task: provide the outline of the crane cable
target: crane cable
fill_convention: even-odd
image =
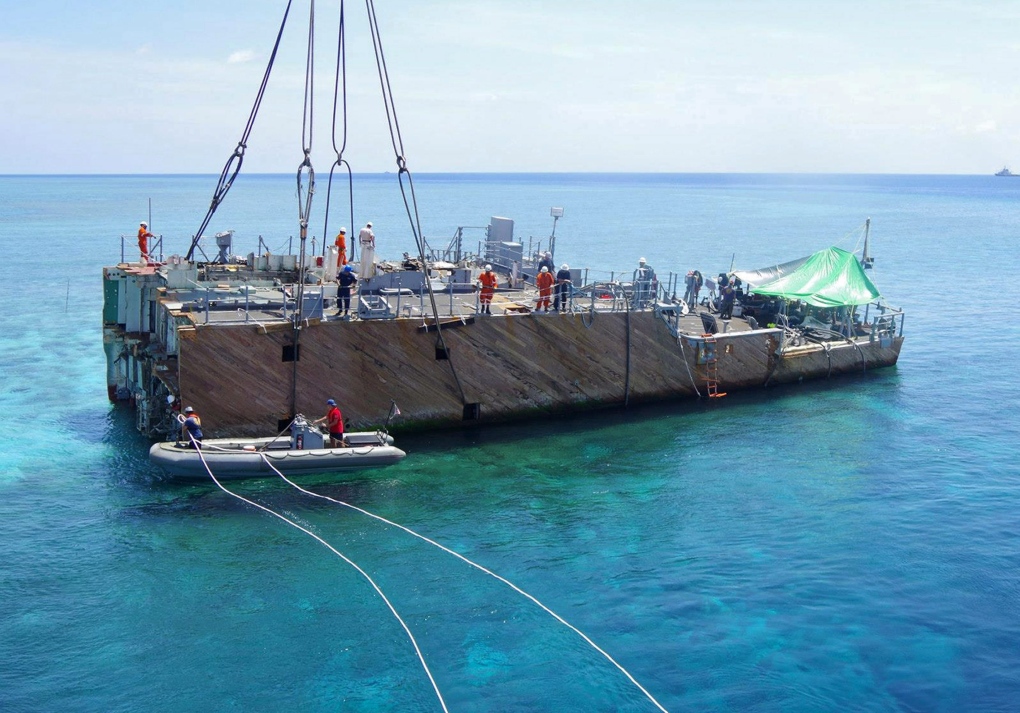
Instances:
[[[353,178],[351,166],[343,156],[347,143],[347,130],[348,124],[347,107],[345,14],[344,0],[340,0],[339,17],[332,117],[332,144],[336,159],[331,167],[327,187],[323,233],[323,251],[325,255],[327,237],[330,233],[328,228],[333,178],[336,168],[346,168],[348,183],[348,203],[350,210],[349,224],[352,230],[348,253],[348,262],[356,262],[355,241],[353,237],[354,216],[353,197]],[[337,141],[337,123],[338,103],[342,113],[342,139],[338,148]]]
[[[413,236],[415,240],[424,273],[424,282],[428,293],[437,333],[437,347],[441,347],[450,365],[451,372],[461,396],[462,403],[466,405],[468,401],[462,384],[455,368],[448,349],[440,322],[435,295],[429,276],[428,265],[420,223],[420,219],[412,177],[407,165],[393,96],[387,68],[375,9],[374,0],[366,0],[366,5],[376,62],[392,146],[394,151],[398,168],[398,181]],[[407,178],[407,189],[404,185],[405,173]]]
[[[297,191],[300,238],[299,257],[299,278],[295,293],[296,302],[293,318],[292,341],[294,351],[292,370],[291,413],[297,413],[297,389],[300,335],[304,304],[304,297],[306,246],[309,218],[315,189],[315,176],[311,160],[313,129],[314,87],[314,35],[315,1],[311,0],[309,7],[308,36],[306,48],[306,68],[303,104],[302,129],[301,141],[303,158],[297,170]],[[304,188],[303,179],[306,173],[308,177],[307,192]]]
[[[208,226],[214,214],[231,187],[241,168],[248,140],[253,129],[256,117],[265,93],[289,14],[292,0],[288,1],[265,72],[254,103],[240,140],[232,155],[228,159],[221,173],[211,201],[209,209],[199,229],[194,235],[185,259],[191,261],[197,248],[203,233]]]

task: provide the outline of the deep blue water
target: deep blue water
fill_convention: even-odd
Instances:
[[[512,580],[594,639],[670,711],[1009,711],[1020,703],[1020,488],[1017,349],[1020,329],[1008,296],[1018,268],[1020,181],[990,177],[904,176],[623,175],[421,175],[415,180],[424,231],[434,245],[446,244],[458,226],[484,226],[492,214],[516,218],[518,238],[549,235],[551,205],[566,208],[557,229],[557,259],[595,271],[632,270],[641,255],[663,272],[758,267],[834,244],[852,248],[860,225],[871,217],[877,282],[891,303],[907,308],[906,341],[898,366],[867,375],[695,403],[401,439],[410,456],[397,467],[303,484],[411,527]],[[437,699],[402,629],[362,576],[309,537],[211,487],[163,484],[149,465],[131,414],[107,403],[101,333],[101,267],[119,260],[122,233],[133,258],[133,233],[152,201],[152,229],[166,236],[164,253],[184,253],[208,206],[215,178],[207,176],[0,177],[0,711],[439,710]],[[655,708],[623,675],[573,633],[504,585],[398,530],[270,480],[237,489],[317,532],[372,575],[410,626],[451,710],[649,711]],[[208,232],[235,228],[235,251],[255,251],[259,234],[275,249],[297,234],[297,200],[292,176],[241,176]],[[354,222],[336,194],[329,228],[372,220],[384,256],[414,249],[394,175],[356,177]],[[326,182],[321,175],[311,233],[321,237]]]

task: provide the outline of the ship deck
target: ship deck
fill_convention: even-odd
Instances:
[[[319,301],[316,320],[324,322],[369,319],[399,319],[431,322],[436,314],[440,320],[479,318],[534,316],[550,318],[569,313],[578,314],[625,312],[631,304],[620,287],[619,295],[592,296],[592,292],[576,295],[570,299],[568,308],[560,312],[535,310],[539,291],[529,283],[519,287],[497,289],[491,304],[492,316],[481,313],[477,292],[434,291],[435,310],[427,293],[417,294],[407,290],[383,290],[380,294],[364,295],[354,294],[351,299],[350,316],[343,316],[335,297],[327,297]],[[289,290],[277,287],[260,287],[250,290],[222,286],[206,290],[208,307],[195,308],[190,305],[184,312],[194,324],[221,324],[254,323],[267,325],[292,321],[296,302]],[[702,303],[679,318],[679,331],[688,334],[701,334],[706,331],[700,313],[713,314],[705,298]],[[722,333],[749,331],[754,327],[738,316],[729,320],[718,320],[718,331]],[[651,311],[653,304],[649,299],[643,307]],[[169,307],[173,309],[179,306],[171,303]]]

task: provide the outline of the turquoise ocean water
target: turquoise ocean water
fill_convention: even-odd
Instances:
[[[590,636],[670,711],[1009,711],[1020,706],[1020,488],[1017,349],[1020,333],[1008,286],[1019,269],[1020,181],[990,177],[693,175],[423,175],[416,178],[423,228],[435,246],[444,244],[459,226],[484,226],[492,214],[516,218],[518,238],[549,235],[551,205],[566,208],[557,226],[557,260],[599,271],[632,269],[642,255],[662,273],[758,267],[835,244],[852,249],[858,226],[872,218],[877,282],[891,303],[907,309],[905,345],[898,366],[857,377],[730,396],[717,403],[691,403],[400,439],[410,456],[399,466],[302,484],[409,526],[510,579]],[[133,415],[107,403],[101,331],[101,267],[119,261],[121,242],[152,209],[152,228],[165,236],[164,254],[185,252],[211,198],[214,176],[0,177],[0,711],[433,711],[440,706],[406,636],[378,595],[356,571],[308,536],[210,486],[164,484],[147,462],[147,442],[133,430]],[[656,709],[621,673],[576,635],[509,588],[407,534],[354,512],[269,481],[232,487],[312,529],[373,576],[412,629],[451,711],[648,711]],[[274,249],[298,233],[293,176],[241,176],[208,232],[234,228],[236,253],[255,251],[259,234]],[[394,176],[364,176],[355,181],[355,226],[373,220],[381,254],[394,257],[413,248]],[[326,182],[321,175],[311,232],[321,237]],[[329,233],[352,220],[334,215]]]

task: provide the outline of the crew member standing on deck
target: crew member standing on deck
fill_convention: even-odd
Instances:
[[[645,258],[641,256],[634,278],[635,306],[638,308],[642,308],[656,297],[657,288],[656,277],[654,270],[647,262]]]
[[[536,278],[536,284],[539,290],[539,297],[537,302],[536,311],[543,311],[548,312],[550,307],[550,298],[552,293],[552,289],[555,279],[548,267],[543,265],[539,273]]]
[[[325,422],[330,436],[330,448],[338,448],[343,447],[344,428],[342,415],[334,399],[330,398],[326,402],[329,407],[327,413],[323,418],[318,419],[313,423],[317,424]]]
[[[182,438],[191,448],[200,448],[203,438],[203,434],[201,430],[201,418],[190,405],[183,410],[185,418],[182,422]]]
[[[568,263],[564,263],[560,268],[556,275],[556,291],[554,301],[554,310],[558,312],[568,310],[568,302],[572,281],[572,277]]]
[[[347,264],[346,245],[346,231],[344,227],[341,227],[335,241],[338,253],[337,260],[337,267],[341,268]]]
[[[539,268],[546,267],[551,274],[554,269],[554,264],[552,258],[551,252],[546,251],[542,256],[538,264]]]
[[[487,264],[484,271],[479,277],[479,283],[481,287],[479,298],[481,313],[491,315],[491,309],[490,305],[494,294],[495,289],[498,285],[498,281],[496,275],[492,270],[492,266]]]
[[[338,315],[349,316],[352,286],[357,283],[357,278],[351,265],[345,265],[343,269],[339,274],[337,279],[339,287],[338,290]]]
[[[361,252],[360,276],[365,279],[375,276],[375,257],[374,253],[375,249],[375,238],[372,228],[372,223],[368,222],[365,227],[360,230],[359,237]]]
[[[149,259],[148,242],[148,238],[154,237],[152,233],[149,232],[147,222],[141,221],[138,233],[138,245],[141,256],[141,261],[147,263]]]
[[[734,305],[735,293],[735,289],[732,283],[727,283],[720,290],[721,297],[720,310],[720,318],[727,320],[731,319]]]
[[[688,271],[685,281],[686,287],[686,291],[683,299],[686,304],[693,309],[698,303],[700,290],[703,283],[703,277],[697,269]]]

